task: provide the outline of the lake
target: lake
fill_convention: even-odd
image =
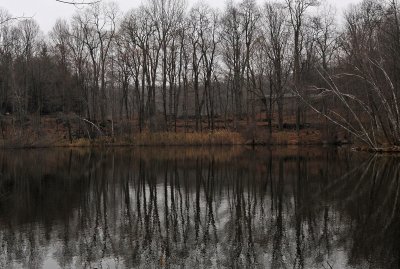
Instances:
[[[210,148],[148,148],[0,150],[0,268],[224,268],[400,268],[400,208],[399,185],[400,158],[357,153],[345,148],[315,148],[311,147],[251,148],[240,147]]]

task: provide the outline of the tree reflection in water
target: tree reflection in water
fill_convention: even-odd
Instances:
[[[64,268],[249,268],[396,268],[400,265],[399,173],[400,163],[397,157],[373,156],[336,149],[291,148],[250,150],[242,148],[208,149],[170,149],[154,148],[127,150],[120,149],[87,151],[67,150],[4,151],[0,153],[0,267],[49,268],[56,266]]]

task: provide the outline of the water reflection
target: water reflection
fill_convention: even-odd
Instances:
[[[152,148],[131,150],[115,149],[86,151],[64,150],[0,151],[0,268],[204,268],[396,268],[400,267],[399,158],[369,155],[334,149],[292,148],[250,150],[242,148],[218,149],[173,149]]]

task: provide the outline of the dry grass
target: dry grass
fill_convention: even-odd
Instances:
[[[316,130],[301,130],[299,135],[296,130],[290,130],[282,131],[274,130],[270,135],[268,131],[262,132],[258,132],[255,136],[254,143],[260,145],[319,145],[323,144],[322,136],[320,132]],[[246,142],[251,144],[251,141]]]
[[[298,136],[297,131],[287,132],[278,132],[273,134],[273,142],[278,145],[281,144],[294,145],[305,144],[309,145],[310,144],[320,144],[322,140],[321,139],[321,135],[319,131],[308,131],[301,130]]]
[[[268,132],[258,132],[254,139],[249,139],[237,132],[222,130],[212,132],[195,133],[173,132],[155,132],[157,133],[146,132],[135,134],[131,136],[111,137],[102,137],[92,140],[85,138],[74,139],[71,144],[68,139],[54,135],[47,134],[42,136],[29,136],[25,135],[14,139],[0,140],[0,147],[17,148],[63,147],[99,147],[122,146],[214,146],[249,145],[253,144],[264,145],[318,145],[322,144],[321,134],[317,131],[301,131],[299,136],[295,130],[282,132],[274,131],[271,136]]]
[[[239,133],[221,130],[221,131],[212,132],[206,133],[175,133],[169,132],[151,133],[147,132],[135,135],[132,140],[133,144],[139,146],[149,146],[147,145],[156,146],[200,146],[223,145],[239,145],[244,144],[244,139]]]
[[[68,130],[61,124],[57,124],[56,117],[43,117],[41,126],[39,129],[31,127],[32,123],[28,123],[25,127],[14,126],[10,123],[8,124],[5,133],[0,141],[0,147],[5,148],[28,148],[51,147],[75,147],[79,148],[88,147],[133,146],[210,146],[233,145],[250,145],[254,144],[261,145],[320,145],[324,143],[324,139],[319,131],[311,128],[303,130],[302,129],[299,136],[295,130],[287,129],[281,132],[274,128],[271,136],[265,125],[248,128],[244,120],[240,125],[240,132],[227,129],[222,129],[212,132],[185,132],[182,128],[178,128],[178,132],[154,132],[146,131],[142,133],[135,133],[135,129],[128,132],[115,132],[120,135],[113,138],[108,136],[100,137],[93,140],[86,138],[78,138],[77,134],[71,144],[69,140]],[[77,130],[78,126],[74,126],[73,130]],[[266,122],[258,122],[262,125]],[[129,136],[128,133],[134,133]]]
[[[238,133],[223,130],[209,133],[184,133],[162,132],[153,133],[149,132],[144,132],[130,136],[114,137],[114,138],[105,136],[92,140],[85,138],[74,139],[71,143],[68,139],[48,134],[40,137],[34,136],[26,136],[0,141],[0,147],[19,148],[30,148],[53,147],[74,147],[78,148],[89,147],[131,146],[211,146],[234,145],[244,145],[244,138]]]

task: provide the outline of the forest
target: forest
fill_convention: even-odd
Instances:
[[[340,15],[327,2],[314,0],[300,0],[266,1],[260,5],[254,0],[228,1],[222,11],[199,2],[191,5],[182,0],[150,0],[129,11],[120,11],[116,2],[95,2],[78,9],[72,18],[59,18],[49,33],[44,33],[34,18],[17,17],[0,7],[0,123],[2,145],[22,143],[30,139],[48,138],[52,132],[71,143],[78,139],[112,138],[125,136],[175,133],[188,134],[204,133],[210,138],[215,132],[224,138],[231,135],[227,132],[238,133],[244,138],[230,140],[257,143],[257,136],[293,136],[298,143],[301,137],[318,137],[316,141],[322,143],[356,141],[370,148],[395,147],[400,144],[400,111],[399,107],[400,81],[400,11],[398,0],[366,0],[350,6]],[[183,136],[175,135],[176,139],[181,140]]]

